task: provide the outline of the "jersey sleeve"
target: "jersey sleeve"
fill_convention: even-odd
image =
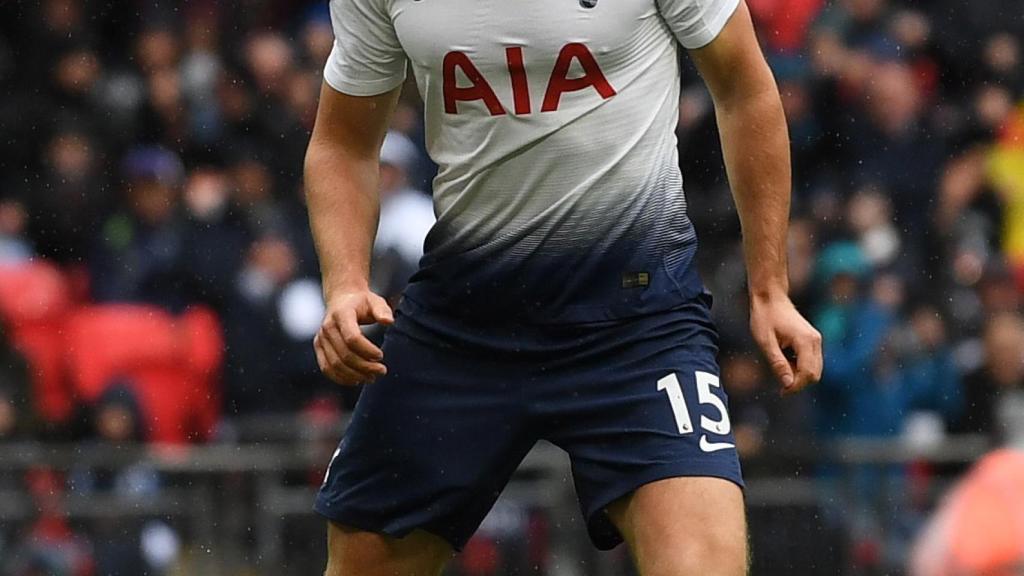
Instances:
[[[688,49],[696,49],[704,46],[716,38],[738,6],[741,0],[656,0],[660,13],[682,46]]]
[[[404,81],[406,72],[406,56],[397,37],[392,21],[384,5],[384,0],[330,0],[330,11],[335,40],[324,70],[324,78],[328,85],[342,93],[357,96],[371,96],[385,93],[398,86]]]

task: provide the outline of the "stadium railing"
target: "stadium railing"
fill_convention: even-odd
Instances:
[[[130,465],[154,470],[164,479],[163,488],[151,495],[139,496],[67,492],[63,497],[63,510],[72,521],[86,525],[93,520],[162,518],[180,530],[191,551],[194,573],[212,576],[227,575],[250,569],[262,574],[278,574],[286,565],[290,574],[313,568],[322,560],[322,526],[310,509],[322,469],[342,428],[305,425],[289,416],[234,423],[231,441],[182,447],[57,445],[32,442],[0,444],[0,478],[16,479],[30,471],[44,469],[62,472],[123,469]],[[756,563],[760,549],[767,547],[757,574],[839,574],[827,565],[837,554],[821,515],[822,490],[816,470],[830,465],[841,471],[868,466],[886,468],[923,464],[937,469],[926,500],[932,504],[954,475],[984,454],[991,447],[987,438],[961,435],[924,447],[891,440],[857,439],[816,447],[781,446],[760,456],[756,461],[796,462],[797,474],[752,473],[747,482],[746,496],[750,513]],[[556,560],[545,573],[554,576],[612,576],[624,574],[621,559],[594,552],[589,545],[576,506],[567,457],[552,445],[541,443],[529,454],[501,499],[523,509],[542,510],[550,519],[548,556]],[[11,488],[10,480],[0,492],[0,527],[29,523],[37,514],[37,507],[26,492]],[[897,501],[907,494],[883,494],[882,501]]]

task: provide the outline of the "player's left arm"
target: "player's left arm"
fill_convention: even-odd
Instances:
[[[717,36],[707,44],[690,52],[711,93],[714,102],[728,177],[740,217],[749,288],[752,335],[762,349],[785,392],[794,392],[820,379],[823,365],[821,336],[795,308],[788,295],[787,239],[791,186],[790,152],[787,126],[777,85],[758,44],[747,6],[742,2]],[[784,353],[788,348],[796,355],[792,363]]]

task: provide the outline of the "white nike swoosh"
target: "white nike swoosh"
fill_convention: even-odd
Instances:
[[[731,448],[735,448],[735,445],[731,443],[717,443],[708,441],[707,435],[702,435],[699,441],[699,445],[701,450],[708,453]]]

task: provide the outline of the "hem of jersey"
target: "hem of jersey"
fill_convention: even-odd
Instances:
[[[600,497],[595,499],[585,512],[586,522],[589,537],[596,548],[603,551],[613,549],[623,542],[623,537],[605,512],[606,508],[614,502],[648,484],[664,479],[686,477],[720,478],[736,484],[741,490],[746,489],[737,459],[735,466],[725,465],[719,460],[693,459],[682,462],[674,462],[651,467],[642,474],[631,476],[603,491]],[[713,467],[698,468],[709,465],[713,463]]]
[[[324,505],[318,496],[312,509],[320,516],[332,523],[361,531],[374,533],[397,539],[403,538],[415,530],[423,530],[445,541],[456,552],[461,552],[469,538],[459,538],[435,529],[427,522],[404,529],[396,530],[388,527],[389,522],[376,522],[368,519],[359,513],[343,508],[334,508]]]
[[[360,80],[345,77],[342,73],[334,70],[329,66],[325,68],[323,77],[326,84],[336,91],[348,95],[362,97],[374,96],[386,93],[399,86],[405,81],[406,77],[404,70],[400,76],[375,80]]]
[[[718,36],[738,7],[741,0],[725,0],[714,14],[704,20],[701,29],[697,32],[687,37],[685,43],[680,39],[680,43],[688,50],[698,49],[705,46],[714,40]]]

